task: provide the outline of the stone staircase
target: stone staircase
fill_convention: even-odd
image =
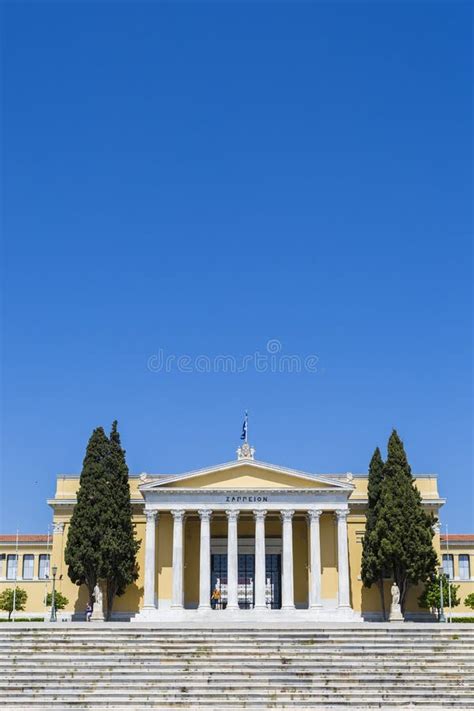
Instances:
[[[124,623],[94,624],[16,624],[2,624],[0,631],[0,695],[2,711],[24,709],[201,709],[395,709],[474,708],[474,626],[422,624],[391,625],[371,623],[354,625],[286,626],[253,625],[221,626],[211,629],[187,625],[170,627]]]

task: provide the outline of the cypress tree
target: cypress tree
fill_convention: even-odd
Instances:
[[[380,549],[380,541],[377,535],[376,524],[376,509],[380,496],[382,484],[384,463],[378,446],[375,450],[369,465],[368,486],[368,505],[366,517],[366,526],[364,534],[362,558],[361,575],[364,586],[369,588],[375,583],[377,583],[381,599],[381,603],[383,619],[386,617],[384,593],[383,572],[383,562]]]
[[[374,511],[375,521],[374,529],[380,552],[379,562],[383,569],[390,571],[400,590],[400,601],[403,612],[409,587],[428,580],[434,575],[437,563],[437,557],[432,544],[434,518],[423,510],[420,493],[415,484],[402,442],[394,429],[388,441],[388,455],[383,470],[383,475],[379,497]]]
[[[125,591],[127,586],[138,578],[138,570],[136,556],[140,543],[135,539],[135,532],[132,520],[132,507],[130,497],[129,474],[124,451],[121,446],[120,437],[117,427],[117,421],[113,421],[109,444],[109,453],[106,463],[106,478],[108,494],[108,507],[101,546],[101,558],[100,577],[106,581],[106,619],[110,619],[115,596],[121,596]]]
[[[68,575],[72,582],[78,585],[87,584],[91,603],[94,588],[99,577],[102,560],[102,553],[101,546],[105,520],[109,503],[107,493],[105,464],[109,455],[109,442],[102,427],[98,427],[93,432],[89,440],[83,464],[76,504],[71,518],[65,551],[65,561],[68,566]]]

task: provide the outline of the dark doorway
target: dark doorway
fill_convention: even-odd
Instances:
[[[270,605],[271,609],[281,609],[281,554],[266,554],[266,583],[270,582]]]
[[[238,593],[239,609],[250,609],[254,607],[255,598],[254,591],[255,569],[255,555],[252,553],[238,554]],[[273,609],[281,609],[281,554],[266,554],[266,566],[265,579],[267,595],[267,605]],[[211,602],[214,609],[224,609],[227,604],[227,554],[211,554],[211,591],[219,590],[219,596]]]
[[[244,609],[249,609],[254,607],[254,588],[255,566],[255,554],[238,554],[238,596],[239,608]]]

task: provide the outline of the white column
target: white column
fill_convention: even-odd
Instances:
[[[337,518],[338,557],[338,608],[350,608],[349,578],[348,543],[347,518],[348,513],[347,510],[336,510],[335,514]]]
[[[144,609],[156,609],[155,594],[155,572],[156,522],[158,515],[158,511],[146,511],[145,554],[144,587]]]
[[[320,536],[320,517],[322,513],[322,509],[310,509],[308,512],[308,517],[310,533],[310,574],[309,597],[309,608],[321,608],[321,559]]]
[[[255,517],[255,605],[255,609],[266,609],[265,590],[266,561],[265,552],[265,518],[267,511],[263,510],[257,510],[253,512]]]
[[[211,572],[210,557],[211,553],[210,544],[210,523],[212,511],[207,509],[198,511],[201,520],[200,527],[200,557],[199,588],[199,609],[210,609],[210,580]]]
[[[174,520],[173,531],[172,588],[172,600],[171,607],[177,609],[183,609],[183,529],[185,510],[171,510]]]
[[[294,609],[294,591],[293,568],[293,542],[292,519],[294,514],[294,510],[286,510],[281,512],[282,522],[282,564],[282,609]]]
[[[232,610],[238,609],[238,531],[237,527],[239,511],[235,510],[226,511],[228,522],[228,548],[227,563],[228,567],[227,576],[227,609]]]

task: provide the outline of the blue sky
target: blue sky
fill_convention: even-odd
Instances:
[[[470,280],[471,108],[471,3],[95,3],[3,3],[3,171],[4,185],[3,360],[2,532],[42,532],[52,518],[44,499],[53,495],[56,474],[79,472],[90,430],[117,417],[131,472],[178,472],[234,458],[244,409],[250,410],[250,438],[259,459],[316,472],[364,472],[376,444],[384,448],[392,427],[398,427],[414,471],[439,473],[441,494],[449,499],[441,517],[453,533],[473,531]],[[266,350],[273,338],[280,355],[317,356],[316,372],[260,372],[253,366],[236,373],[196,372],[197,356],[230,355],[237,359]],[[148,366],[158,354],[189,356],[192,372],[156,372]]]

